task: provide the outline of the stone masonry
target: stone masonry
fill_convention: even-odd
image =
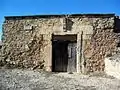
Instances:
[[[25,68],[31,68],[33,69],[38,68],[43,69],[47,71],[51,71],[52,63],[52,44],[51,39],[52,41],[52,35],[77,35],[77,72],[83,72],[81,73],[88,72],[93,72],[97,71],[99,72],[104,71],[105,65],[104,59],[108,56],[113,54],[117,49],[118,39],[115,26],[116,20],[115,21],[116,17],[114,14],[75,14],[71,15],[48,15],[28,16],[9,16],[5,17],[5,20],[3,24],[3,38],[2,36],[3,43],[2,52],[1,65],[5,65],[10,67]],[[82,46],[81,44],[82,41]]]

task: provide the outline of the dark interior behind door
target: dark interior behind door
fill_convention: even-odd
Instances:
[[[52,71],[55,72],[76,72],[76,47],[77,39],[77,35],[53,35],[52,38]]]
[[[53,72],[76,72],[76,42],[59,40],[55,40],[54,42],[53,40],[52,46],[53,44],[52,53],[52,57],[53,59],[52,64],[52,68]]]
[[[68,60],[68,55],[67,50],[68,52],[67,48],[68,44],[66,41],[62,41],[56,40],[58,41],[53,41],[53,48],[52,52],[53,50],[52,55],[53,59],[52,66],[53,64],[52,69],[54,72],[67,72]]]

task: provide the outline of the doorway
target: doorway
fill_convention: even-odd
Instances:
[[[66,36],[60,35],[55,35],[53,36],[52,45],[52,71],[55,72],[76,72],[76,42],[77,36],[75,35],[64,35]]]

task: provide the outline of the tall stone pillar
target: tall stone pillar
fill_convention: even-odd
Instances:
[[[81,71],[81,33],[78,33],[77,36],[77,73],[80,73]]]
[[[51,38],[52,40],[52,35],[47,35],[46,37],[47,41],[47,45],[46,45],[44,50],[45,52],[44,56],[45,54],[45,61],[46,59],[45,65],[46,69],[45,67],[46,71],[50,71],[51,73],[52,69],[52,43]]]
[[[86,37],[86,33],[85,35],[83,31],[80,31],[82,32],[78,34],[77,37],[77,71],[78,73],[82,72],[80,73],[85,73],[85,59],[84,50]]]
[[[81,69],[82,73],[85,73],[85,62],[86,62],[84,53],[85,47],[85,42],[86,34],[83,33],[82,36],[81,43],[82,41],[82,45],[81,49],[82,47],[81,52],[81,63],[82,69],[81,67],[82,71]]]

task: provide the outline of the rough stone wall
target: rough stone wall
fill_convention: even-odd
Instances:
[[[84,53],[85,57],[86,67],[88,72],[100,71],[104,71],[105,66],[105,62],[104,61],[105,57],[106,57],[113,54],[116,50],[117,48],[117,40],[118,40],[115,33],[114,34],[113,29],[96,29],[94,32],[94,33],[91,38],[93,39],[87,41],[86,39],[86,43],[87,43],[85,46],[85,51]]]
[[[59,28],[57,21],[59,21],[59,19],[48,19],[40,18],[38,19],[15,19],[5,20],[4,24],[3,25],[3,44],[4,42],[2,53],[2,64],[10,67],[14,67],[31,68],[44,68],[45,63],[47,62],[46,57],[47,59],[47,54],[48,52],[46,47],[48,46],[51,41],[51,35],[53,27],[55,29]],[[24,26],[28,25],[28,24],[33,26],[32,30],[26,30],[25,31]]]
[[[118,40],[117,51],[116,49],[116,54],[110,56],[105,58],[105,73],[107,73],[107,74],[115,77],[119,79],[120,79],[120,18],[118,17],[116,17],[115,20],[115,27],[114,32],[117,33]]]
[[[91,72],[100,71],[104,71],[105,65],[105,64],[104,60],[106,56],[111,55],[116,51],[117,47],[116,47],[118,42],[118,38],[116,33],[114,31],[114,17],[110,17],[112,18],[84,18],[80,19],[79,24],[75,26],[81,27],[83,25],[89,25],[93,27],[93,33],[91,34],[87,33],[89,32],[89,28],[88,31],[83,31],[84,34],[85,32],[85,35],[83,37],[84,45],[83,56],[82,60],[84,57],[84,62],[82,64],[86,65],[84,67],[85,72]],[[82,29],[84,30],[84,28]]]
[[[85,65],[86,71],[90,72],[91,71],[104,71],[104,59],[106,56],[107,55],[111,53],[116,49],[117,39],[117,38],[114,32],[113,33],[114,27],[114,17],[100,18],[102,17],[88,17],[76,17],[72,18],[69,18],[73,23],[71,27],[71,30],[67,32],[63,32],[63,18],[40,18],[28,19],[30,18],[22,19],[15,19],[5,20],[4,24],[3,25],[3,44],[4,42],[2,54],[3,58],[4,64],[14,67],[31,68],[44,68],[45,65],[46,67],[47,58],[50,52],[46,51],[49,49],[49,45],[51,44],[51,35],[54,34],[60,35],[71,34],[76,34],[81,33],[82,30],[84,32],[86,37],[88,37],[89,38],[84,38],[85,42],[84,49],[84,58],[85,60],[83,64]],[[93,27],[93,33],[91,34],[87,33],[90,31],[84,31],[84,28],[80,28],[83,26],[86,26],[89,25]],[[33,26],[32,30],[24,30],[24,26],[29,24]]]
[[[39,32],[36,32],[36,29],[30,30],[24,30],[24,25],[27,25],[27,23],[32,23],[33,25],[32,21],[34,20],[8,20],[8,21],[6,20],[4,25],[3,40],[4,44],[3,49],[3,60],[5,61],[4,63],[9,66],[14,67],[31,68],[37,68],[35,67],[43,68],[44,66],[43,62],[44,63],[45,62],[43,58],[42,58],[44,53],[42,51],[46,45],[47,40],[44,40],[44,36],[46,35],[42,34],[39,34]]]

